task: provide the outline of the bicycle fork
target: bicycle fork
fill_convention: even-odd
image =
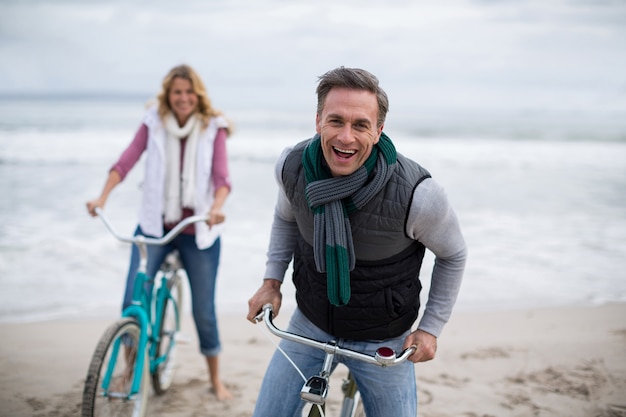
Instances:
[[[129,392],[128,399],[132,399],[134,395],[138,393],[142,382],[143,371],[143,367],[145,362],[146,347],[148,340],[147,332],[148,318],[144,310],[137,306],[132,305],[123,311],[123,317],[132,317],[136,319],[141,329],[138,345],[136,348],[136,355],[132,364],[129,365],[133,367],[132,385]],[[102,386],[106,395],[111,395],[109,389],[111,378],[116,364],[113,360],[108,363],[107,370],[102,381]],[[123,338],[118,338],[115,343],[112,357],[118,357],[118,352],[124,343]]]

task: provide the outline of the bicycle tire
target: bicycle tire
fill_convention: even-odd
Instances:
[[[357,391],[354,397],[354,401],[351,412],[350,417],[366,417],[366,415],[363,406],[363,401],[362,403],[360,392]]]
[[[147,401],[149,393],[147,380],[149,372],[149,361],[148,354],[144,355],[144,361],[141,382],[139,391],[132,399],[128,398],[132,373],[128,376],[127,357],[133,354],[128,346],[138,346],[141,329],[138,323],[133,318],[125,318],[117,321],[108,327],[98,342],[90,363],[83,391],[81,417],[127,416],[136,417],[145,417],[147,408]],[[109,390],[106,396],[101,390],[100,384],[111,360],[114,360],[114,369],[111,380],[111,385],[118,385],[122,390]],[[115,350],[117,350],[117,357],[112,359]],[[120,342],[123,337],[125,342]],[[118,349],[114,349],[117,344]]]
[[[182,283],[179,275],[175,274],[166,281],[167,288],[175,303],[169,298],[165,299],[161,314],[161,320],[158,332],[160,336],[155,352],[155,359],[165,354],[165,359],[158,365],[152,373],[152,385],[156,394],[161,395],[167,391],[171,385],[173,378],[176,365],[176,353],[177,347],[176,336],[180,329],[180,311],[183,302]]]
[[[355,381],[351,373],[349,373],[347,378],[344,382],[342,389],[345,398],[343,399],[340,417],[366,417],[361,398],[361,396]]]
[[[340,411],[340,417],[366,417],[366,416],[361,399],[360,393],[356,391],[353,397],[345,396],[342,403],[342,407]],[[321,414],[317,405],[311,405],[309,409],[305,408],[302,414],[308,417],[321,417]],[[322,406],[322,412],[326,413],[325,412],[325,408],[326,407]]]

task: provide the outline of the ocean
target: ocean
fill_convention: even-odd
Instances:
[[[457,310],[489,310],[566,305],[587,305],[626,301],[626,114],[546,114],[537,111],[513,114],[495,113],[434,112],[410,116],[389,114],[385,130],[400,152],[421,163],[446,190],[464,231],[470,252]],[[98,219],[88,216],[84,203],[99,195],[109,168],[133,137],[141,119],[144,97],[33,96],[0,98],[0,322],[14,322],[116,316],[119,312],[130,247],[115,240]],[[314,108],[309,112],[233,109],[226,111],[238,126],[228,145],[233,191],[226,205],[227,217],[218,282],[217,305],[220,312],[247,314],[247,301],[261,283],[277,187],[272,167],[282,148],[313,135]],[[110,196],[106,210],[119,231],[131,234],[135,226],[143,168],[141,162]],[[425,297],[428,289],[433,257],[427,253],[422,273]],[[284,304],[293,306],[293,288],[288,274],[284,286]]]

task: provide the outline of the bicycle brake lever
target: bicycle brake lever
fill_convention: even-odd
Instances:
[[[255,315],[254,321],[258,323],[262,321],[265,314],[265,311],[261,311],[256,317]]]
[[[270,315],[272,313],[273,309],[272,305],[269,302],[262,307],[261,312],[256,315],[254,320],[257,322],[257,323],[262,321],[265,315],[269,311]]]

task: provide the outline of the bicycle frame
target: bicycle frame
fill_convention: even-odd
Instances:
[[[157,331],[161,326],[162,315],[156,313],[162,311],[167,300],[171,300],[177,322],[180,318],[180,308],[172,296],[166,284],[167,280],[167,276],[161,276],[161,284],[157,290],[155,303],[155,319],[150,333],[151,337],[150,338],[151,344],[149,353],[150,355],[150,372],[153,373],[156,369],[166,358],[167,354],[156,357],[158,344],[160,341],[161,336]],[[175,340],[171,339],[167,350],[168,354],[175,342]]]
[[[184,228],[193,223],[207,220],[208,216],[192,216],[185,219],[178,224],[164,236],[160,238],[151,238],[140,235],[129,237],[120,235],[114,228],[100,207],[95,209],[96,213],[102,220],[110,232],[120,241],[136,245],[139,251],[140,257],[138,269],[134,279],[133,293],[131,305],[123,310],[122,317],[134,318],[139,325],[141,330],[134,367],[133,377],[128,398],[132,397],[139,392],[147,346],[150,342],[150,348],[148,353],[150,361],[149,365],[151,374],[167,356],[155,357],[157,347],[161,337],[158,332],[161,320],[161,314],[159,314],[167,299],[175,301],[165,284],[167,279],[164,275],[161,279],[161,284],[156,291],[154,303],[154,321],[152,308],[153,302],[153,286],[149,285],[150,291],[146,288],[148,284],[152,284],[153,280],[146,274],[147,264],[147,245],[164,245],[172,241]],[[102,381],[103,392],[108,395],[111,375],[115,366],[115,361],[109,361],[107,370]],[[122,340],[117,340],[114,347],[114,352],[118,353]],[[176,319],[180,316],[180,307],[174,302]],[[171,339],[170,348],[175,341]]]
[[[301,398],[307,402],[322,406],[325,402],[328,392],[328,384],[333,361],[335,355],[340,355],[359,360],[368,363],[384,367],[397,365],[404,362],[414,353],[416,348],[412,346],[406,349],[397,356],[392,348],[384,347],[379,348],[373,356],[339,346],[336,341],[332,340],[327,342],[322,342],[282,330],[278,328],[273,324],[272,312],[272,304],[264,305],[260,314],[256,316],[255,320],[259,323],[262,319],[271,333],[281,338],[319,349],[325,352],[325,357],[321,371],[317,376],[313,376],[308,379],[301,390]]]

